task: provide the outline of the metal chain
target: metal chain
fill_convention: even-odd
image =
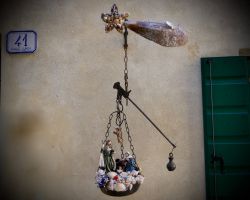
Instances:
[[[116,100],[117,105],[116,109],[117,107],[116,123],[117,126],[121,127],[121,126],[123,122],[123,118],[121,118],[121,113],[123,113],[123,106],[121,100]]]
[[[136,166],[139,166],[137,165],[136,156],[134,151],[134,147],[132,143],[132,138],[130,134],[128,125],[126,116],[124,113],[124,120],[126,131],[128,135],[128,140],[130,144],[130,148],[132,153],[132,156],[135,160]]]
[[[124,151],[123,138],[121,134],[121,143],[120,147],[121,153],[121,159],[125,158],[124,157]],[[121,127],[120,126],[120,128],[121,128]]]
[[[132,137],[131,137],[127,121],[127,119],[126,115],[123,111],[123,106],[121,101],[119,100],[117,100],[117,111],[112,112],[109,116],[109,120],[107,126],[107,130],[105,134],[105,138],[104,143],[108,140],[110,128],[111,128],[112,119],[115,113],[116,113],[116,125],[119,126],[120,129],[123,123],[124,122],[127,135],[128,135],[128,140],[130,144],[130,149],[132,153],[132,156],[135,160],[136,166],[139,166],[137,165],[136,156],[134,150],[135,149],[132,143]],[[121,143],[120,147],[121,153],[121,159],[125,158],[124,157],[124,151],[123,138],[121,138]]]
[[[124,39],[124,68],[125,66],[124,73],[124,77],[125,87],[125,91],[128,92],[128,60],[127,51],[128,47],[127,40],[128,32],[126,27],[125,26]],[[126,98],[126,105],[128,105],[128,101]]]
[[[109,116],[109,120],[107,126],[107,130],[105,134],[105,138],[104,143],[108,140],[110,130],[112,122],[112,119],[115,113],[116,113],[116,122],[115,120],[117,127],[118,125],[120,129],[122,124],[123,123],[125,114],[123,112],[123,106],[121,102],[122,101],[117,100],[116,103],[117,101],[117,111],[112,112]],[[121,153],[121,159],[125,158],[124,157],[124,151],[123,138],[121,138],[121,143],[120,147]],[[121,116],[122,113],[122,118]]]
[[[112,112],[109,116],[109,121],[107,125],[107,130],[105,134],[105,138],[104,143],[106,142],[109,136],[109,131],[111,127],[112,117],[113,119],[113,114],[117,112],[115,111],[116,112]]]
[[[124,65],[125,63],[124,68],[125,66],[124,72],[124,76],[125,86],[125,90],[127,93],[128,89],[128,59],[127,52],[127,48],[124,48],[125,55],[124,56]]]
[[[121,126],[124,120],[123,106],[121,100],[116,100],[117,106],[117,112],[116,121],[116,125],[119,126],[120,130],[121,128]],[[121,159],[125,158],[124,157],[124,151],[123,138],[121,134],[121,143],[120,147],[121,153]],[[122,113],[122,118],[121,116]]]

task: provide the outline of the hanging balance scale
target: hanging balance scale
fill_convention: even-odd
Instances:
[[[128,101],[137,108],[140,112],[172,146],[172,150],[169,154],[169,161],[166,167],[169,171],[173,171],[177,167],[173,161],[173,151],[176,146],[157,126],[142,110],[129,96],[131,90],[128,90],[128,61],[127,52],[128,46],[127,42],[128,30],[129,29],[142,36],[160,45],[168,47],[175,47],[184,45],[187,41],[187,36],[183,30],[179,26],[175,26],[168,22],[163,23],[155,22],[136,21],[128,20],[128,14],[119,14],[117,6],[114,4],[111,9],[111,13],[101,15],[102,20],[106,23],[105,30],[107,33],[115,28],[116,30],[124,35],[124,50],[125,54],[124,59],[125,66],[124,73],[125,89],[122,88],[119,82],[114,83],[113,88],[117,90],[116,105],[116,110],[110,114],[104,140],[102,142],[101,150],[98,169],[96,173],[96,182],[103,193],[113,196],[124,196],[129,195],[137,191],[144,179],[140,168],[137,162],[131,135],[126,116],[123,110],[122,97],[126,100],[126,105],[128,105]],[[116,135],[118,143],[120,146],[121,154],[120,158],[114,158],[114,151],[112,147],[112,143],[109,137],[111,132]],[[127,136],[130,147],[130,152],[124,152],[123,137],[123,126]],[[115,126],[114,130],[111,130],[112,120]]]

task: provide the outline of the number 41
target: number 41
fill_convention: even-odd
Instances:
[[[22,43],[22,40],[24,42],[24,46],[27,46],[27,35],[26,33],[22,39],[21,35],[22,34],[20,34],[17,39],[15,43],[13,43],[19,47]]]

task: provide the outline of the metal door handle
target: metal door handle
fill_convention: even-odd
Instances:
[[[220,166],[220,170],[223,175],[224,169],[224,158],[222,156],[218,156],[213,154],[211,154],[211,157],[212,161],[211,159],[211,164],[214,164],[214,162],[218,162],[219,160]]]

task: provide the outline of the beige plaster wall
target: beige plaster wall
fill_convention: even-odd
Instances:
[[[85,200],[114,199],[116,198],[103,195],[96,186],[94,178],[97,167],[101,142],[104,137],[109,113],[115,109],[115,92],[112,88],[113,83],[123,79],[123,36],[115,31],[108,34],[104,33],[104,24],[100,18],[100,13],[109,11],[113,1],[105,0],[76,0],[68,1],[56,0],[39,1],[31,0],[29,1],[7,1],[1,5],[2,63],[2,109],[6,131],[1,133],[2,188],[3,188],[2,198],[22,200]],[[125,108],[138,160],[146,178],[138,193],[119,199],[138,200],[198,200],[205,199],[205,187],[202,116],[202,101],[200,67],[200,57],[211,56],[225,56],[238,55],[239,48],[249,47],[249,20],[247,21],[247,3],[226,1],[172,0],[116,0],[120,12],[128,11],[131,19],[159,21],[169,21],[182,25],[188,31],[189,41],[186,46],[177,48],[164,48],[129,31],[129,85],[132,90],[131,96],[159,126],[177,145],[174,155],[177,168],[174,172],[167,172],[166,167],[167,158],[171,147],[137,111],[131,104]],[[35,53],[24,55],[11,55],[5,52],[5,34],[11,30],[25,30],[34,29],[38,34],[38,48]],[[118,146],[116,151],[119,156]]]

